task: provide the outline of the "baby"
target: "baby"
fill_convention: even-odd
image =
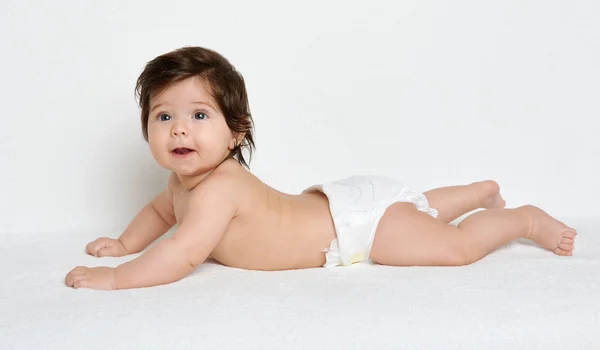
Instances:
[[[464,185],[438,188],[422,193],[389,177],[368,175],[355,176],[309,187],[297,195],[282,193],[268,186],[250,172],[242,151],[252,154],[254,148],[253,125],[244,80],[226,58],[211,50],[199,47],[185,47],[157,57],[148,63],[137,80],[136,91],[141,109],[142,132],[158,165],[171,171],[166,188],[141,210],[118,239],[102,237],[88,244],[86,250],[95,257],[118,256],[139,253],[174,226],[178,226],[172,237],[163,239],[138,257],[117,267],[76,267],[66,275],[68,287],[100,289],[127,289],[174,283],[189,274],[208,258],[230,267],[260,270],[277,270],[340,266],[362,263],[402,266],[460,266],[474,263],[500,247],[516,239],[526,238],[560,256],[572,256],[576,231],[551,217],[541,209],[528,205],[506,210],[497,182],[489,180]],[[482,209],[468,216],[457,226],[449,224],[461,216],[477,209]]]

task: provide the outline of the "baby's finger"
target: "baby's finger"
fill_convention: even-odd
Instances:
[[[74,282],[79,279],[80,279],[80,275],[81,276],[87,277],[88,273],[88,268],[84,266],[77,266],[69,272],[65,278],[65,282],[69,287],[73,286]]]
[[[65,283],[68,287],[72,287],[73,283],[72,278],[72,274],[70,273],[68,273],[65,278]]]
[[[91,242],[87,244],[85,249],[87,254],[92,255],[91,250],[92,246],[94,242]]]
[[[79,271],[72,270],[67,274],[65,278],[65,282],[67,286],[72,287],[74,283],[76,277],[77,277],[83,274],[81,273],[83,272]]]
[[[91,242],[86,246],[86,250],[88,254],[92,255],[96,256],[95,255],[101,244],[99,241],[101,240],[99,239],[98,239]]]
[[[82,288],[89,288],[91,285],[90,281],[86,279],[87,280],[84,280],[78,281],[73,284],[73,288],[77,288],[75,289]]]
[[[84,266],[78,266],[71,270],[70,274],[72,274],[74,276],[82,274],[86,272],[87,272],[87,268]]]
[[[97,251],[96,256],[98,257],[113,256],[117,256],[118,254],[118,247],[114,245],[110,245],[112,246],[106,246],[102,247]]]
[[[93,242],[93,243],[90,248],[90,254],[94,256],[98,257],[98,251],[101,249],[106,247],[110,245],[110,240],[109,240],[105,238],[101,238]]]
[[[89,276],[86,274],[83,274],[79,275],[74,275],[71,282],[72,284],[76,284],[80,282],[85,281],[89,279]]]

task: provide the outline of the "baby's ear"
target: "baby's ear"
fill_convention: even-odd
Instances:
[[[244,138],[246,135],[246,133],[245,132],[241,132],[239,133],[235,133],[231,136],[233,136],[231,139],[234,144],[233,147],[241,145],[244,140]]]
[[[233,133],[230,141],[229,148],[233,150],[235,147],[241,145],[242,142],[245,136],[245,133]]]

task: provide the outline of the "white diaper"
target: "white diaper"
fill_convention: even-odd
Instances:
[[[386,209],[395,202],[413,202],[417,209],[437,218],[438,212],[429,206],[427,199],[424,195],[413,188],[388,177],[373,175],[364,175],[362,176],[354,176],[328,183],[309,187],[303,192],[320,191],[328,197],[330,210],[334,223],[337,238],[332,241],[329,248],[325,249],[326,259],[325,267],[338,266],[346,266],[360,262],[372,263],[369,255],[377,226]]]

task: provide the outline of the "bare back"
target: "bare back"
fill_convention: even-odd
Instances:
[[[227,181],[228,194],[235,203],[237,213],[230,222],[228,228],[209,257],[225,265],[239,268],[263,270],[275,270],[318,267],[325,263],[325,255],[323,251],[336,236],[327,198],[324,194],[317,192],[302,193],[297,195],[282,193],[268,186],[234,160],[229,158],[202,181]],[[177,222],[180,223],[188,211],[188,200],[190,193],[184,190],[177,180],[170,185],[173,196],[173,207]]]

